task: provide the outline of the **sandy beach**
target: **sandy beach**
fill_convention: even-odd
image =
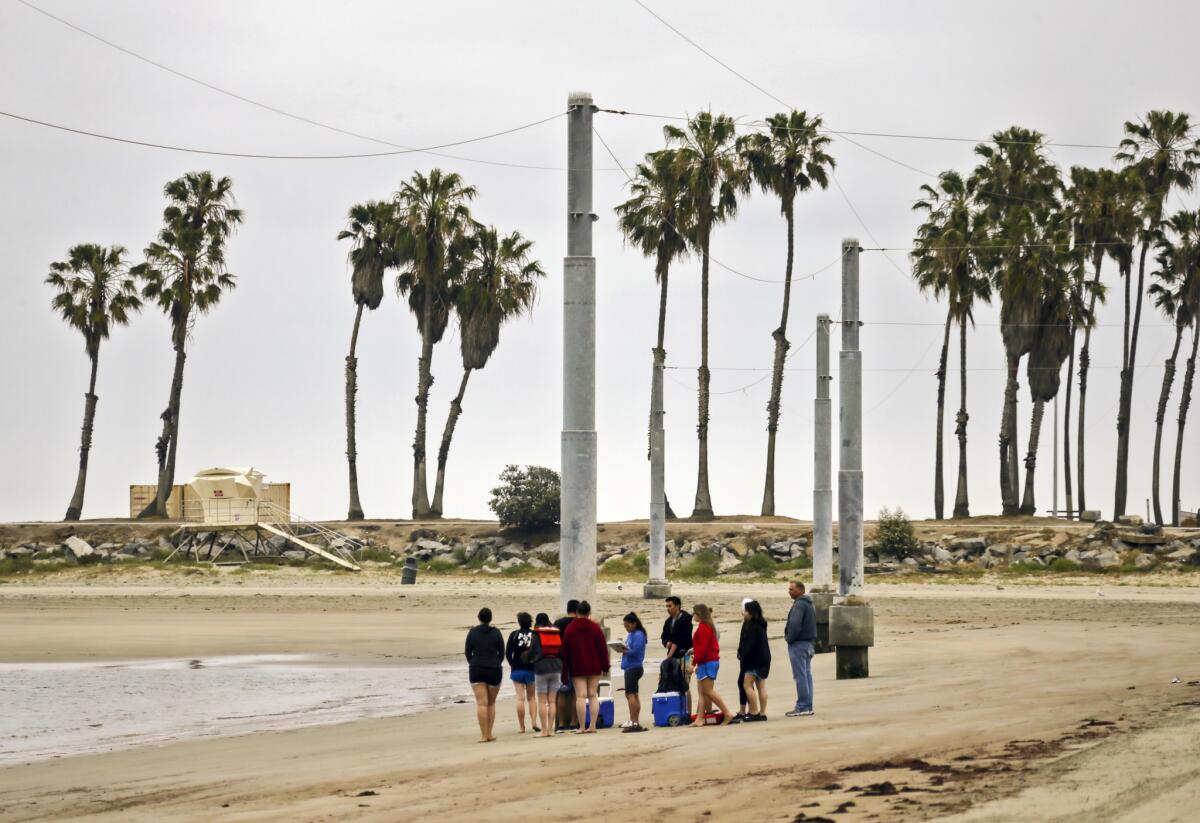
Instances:
[[[1200,589],[1184,577],[1178,585],[1015,585],[1011,582],[875,586],[877,632],[870,680],[836,682],[831,655],[815,659],[816,716],[786,720],[790,687],[781,632],[787,601],[783,585],[718,583],[677,586],[685,602],[709,602],[726,637],[735,637],[737,606],[743,596],[756,596],[765,604],[776,664],[771,676],[770,722],[719,729],[654,729],[649,734],[535,739],[517,734],[511,698],[500,704],[497,743],[478,746],[471,706],[458,705],[401,716],[183,740],[0,767],[0,820],[203,820],[525,820],[533,813],[592,820],[611,813],[625,819],[756,820],[962,819],[1189,820],[1200,791]],[[309,574],[265,573],[241,584],[191,585],[166,577],[133,582],[11,584],[0,587],[0,664],[198,658],[222,655],[311,655],[332,666],[413,663],[457,665],[463,635],[480,605],[491,605],[506,632],[517,609],[553,610],[557,589],[553,582],[437,579],[401,588],[392,579],[316,580]],[[632,607],[660,624],[660,605],[602,583],[598,613],[613,624]],[[720,692],[736,697],[732,662],[720,672]],[[618,693],[618,721],[625,718],[624,700]]]

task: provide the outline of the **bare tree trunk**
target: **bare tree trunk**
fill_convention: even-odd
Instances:
[[[1085,464],[1086,460],[1085,437],[1085,415],[1087,380],[1087,375],[1090,362],[1090,340],[1093,323],[1089,322],[1084,331],[1084,340],[1080,351],[1079,382],[1079,403],[1077,437],[1077,469],[1078,507],[1081,512],[1087,508],[1085,496]],[[1094,283],[1099,284],[1104,253],[1102,250],[1092,256],[1095,273]],[[1094,291],[1089,300],[1089,318],[1094,318],[1094,310],[1097,297]]]
[[[709,231],[704,232],[702,247],[701,364],[698,370],[699,391],[698,396],[698,470],[697,487],[692,516],[692,520],[705,521],[714,519],[709,487],[708,456],[709,391],[710,375],[708,366],[709,272]]]
[[[1152,481],[1152,497],[1155,522],[1162,526],[1164,522],[1160,501],[1160,462],[1163,426],[1176,368],[1176,360],[1181,344],[1184,325],[1177,322],[1175,339],[1171,356],[1165,361],[1163,380],[1156,415],[1156,427],[1153,456]]]
[[[177,437],[180,399],[186,358],[185,341],[178,339],[178,333],[175,345],[175,361],[168,405],[160,416],[163,422],[162,433],[156,442],[156,450],[158,461],[158,472],[156,496],[139,515],[139,518],[160,517],[167,517],[167,502],[173,486],[174,444]]]
[[[938,368],[936,375],[938,383],[937,396],[935,447],[934,507],[936,520],[944,520],[944,487],[943,483],[944,455],[943,430],[949,337],[952,323],[952,314],[948,310]]]
[[[95,413],[98,398],[95,393],[98,365],[98,351],[90,357],[91,363],[89,388],[85,398],[85,411],[82,427],[79,466],[76,486],[64,518],[67,522],[80,520],[84,499],[88,462],[92,439]]]
[[[1032,413],[1028,449],[1024,463],[1026,468],[1024,496],[1019,510],[1021,514],[1032,515],[1036,513],[1034,483],[1035,485],[1035,473],[1038,444],[1045,403],[1041,399],[1035,400]]]
[[[422,346],[419,361],[419,380],[416,401],[418,409],[416,430],[413,443],[414,469],[412,500],[412,518],[417,520],[429,517],[432,513],[429,503],[426,470],[427,415],[429,394],[432,383],[431,364],[433,348],[433,283],[426,283],[424,289],[421,330]]]
[[[465,369],[457,395],[450,404],[450,408],[438,453],[438,460],[434,496],[431,508],[431,515],[436,518],[440,518],[443,513],[443,496],[445,477],[445,471],[451,442],[457,421],[462,412],[462,401],[472,369]]]
[[[363,520],[364,516],[359,497],[356,456],[356,416],[355,409],[357,388],[356,381],[356,369],[357,365],[356,346],[364,305],[358,302],[353,328],[349,354],[346,359],[346,388],[345,405],[347,436],[347,451],[349,482],[349,505],[347,519],[351,521]]]
[[[1000,485],[1002,500],[1002,515],[1009,516],[1016,514],[1018,509],[1016,481],[1012,456],[1015,452],[1015,421],[1017,401],[1019,364],[1020,358],[1011,354],[1007,356],[1008,376],[1006,383],[999,441],[1000,453]]]
[[[794,255],[794,206],[790,201],[783,203],[787,227],[787,251],[783,302],[780,325],[772,334],[775,343],[771,393],[767,407],[768,415],[768,439],[765,483],[761,512],[762,516],[775,516],[775,461],[776,439],[781,407],[781,396],[785,362],[790,344],[786,336],[790,304],[790,294]]]
[[[1143,297],[1145,263],[1150,241],[1144,238],[1140,256],[1139,275],[1133,320],[1129,336],[1128,355],[1121,373],[1121,384],[1117,425],[1118,437],[1114,510],[1113,519],[1124,515],[1127,498],[1129,439],[1131,423],[1131,404],[1136,364],[1137,346]]]
[[[1065,395],[1063,429],[1063,466],[1065,501],[1068,518],[1073,517],[1074,508],[1073,501],[1070,442],[1071,400],[1073,389],[1076,329],[1072,325],[1070,351],[1068,357],[1068,370],[1065,385]]]
[[[966,318],[961,318],[959,322],[960,330],[960,407],[956,417],[956,433],[959,449],[958,474],[955,504],[953,514],[954,518],[970,518],[968,488],[967,451],[967,428],[969,417],[967,410],[967,334]]]
[[[1172,526],[1180,526],[1180,489],[1181,467],[1186,420],[1190,404],[1190,400],[1196,367],[1198,348],[1200,344],[1200,322],[1193,320],[1193,341],[1191,353],[1187,363],[1181,394],[1178,421],[1178,429],[1174,463],[1172,494]]]

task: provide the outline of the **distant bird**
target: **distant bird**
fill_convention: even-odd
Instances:
[[[1103,597],[1105,596],[1101,590],[1097,588],[1096,593],[1098,597]]]
[[[623,582],[619,581],[617,585],[617,590],[622,592],[623,588]]]

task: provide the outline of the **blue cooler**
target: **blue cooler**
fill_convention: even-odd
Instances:
[[[597,729],[611,728],[614,724],[615,718],[615,707],[612,695],[612,686],[611,681],[601,680],[598,685],[599,707],[599,715],[596,725]],[[585,717],[584,726],[590,724],[590,701],[585,706]]]
[[[661,692],[653,694],[652,701],[652,713],[655,726],[679,726],[685,724],[688,720],[685,697],[679,692]]]

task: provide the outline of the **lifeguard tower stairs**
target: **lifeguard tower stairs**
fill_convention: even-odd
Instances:
[[[361,571],[355,555],[364,547],[362,541],[301,517],[263,497],[263,474],[251,468],[241,469],[213,468],[198,473],[189,484],[198,499],[186,502],[183,508],[183,523],[175,535],[179,537],[177,547],[167,559],[179,558],[221,565],[229,565],[279,559],[282,548],[289,545],[351,571]]]

